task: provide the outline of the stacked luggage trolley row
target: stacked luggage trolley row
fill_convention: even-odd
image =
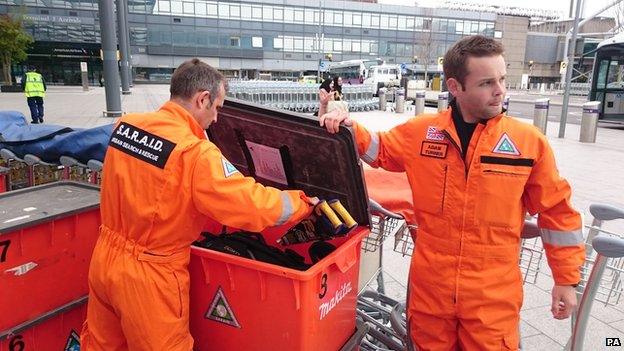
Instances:
[[[624,209],[602,204],[592,204],[589,209],[593,219],[591,224],[584,226],[584,232],[586,252],[586,260],[581,268],[581,279],[577,288],[579,307],[571,319],[571,335],[564,350],[577,351],[583,350],[588,321],[593,303],[597,301],[607,306],[619,304],[624,288],[624,233],[617,233],[601,228],[605,221],[619,220],[624,219]],[[378,285],[377,291],[368,289],[361,292],[358,298],[358,318],[369,324],[367,333],[361,343],[361,349],[379,351],[391,350],[408,351],[408,337],[406,329],[405,303],[397,301],[383,294],[383,285]],[[405,256],[411,256],[414,246],[413,235],[417,235],[417,226],[408,223],[401,215],[385,210],[371,200],[371,208],[375,214],[371,226],[371,234],[363,240],[362,249],[372,251],[380,249],[387,238],[394,237],[393,250]],[[535,284],[544,252],[539,239],[540,232],[533,218],[527,218],[522,235],[522,243],[519,258],[519,265],[526,284]],[[377,279],[383,284],[383,279]]]
[[[258,104],[274,108],[307,113],[317,112],[319,107],[319,84],[314,85],[292,82],[262,81],[230,81],[229,84],[228,96]],[[373,96],[377,92],[374,85],[343,85],[342,90],[343,98],[347,103],[351,112],[358,111],[370,111],[379,109],[379,100]]]
[[[37,156],[31,154],[27,154],[22,157],[17,155],[12,151],[4,148],[0,150],[0,193],[2,192],[26,188],[32,186],[45,184],[56,181],[63,180],[69,180],[82,182],[99,185],[101,181],[100,175],[102,167],[102,162],[98,160],[89,160],[86,165],[71,157],[65,156],[61,156],[57,163],[46,162],[42,160]]]

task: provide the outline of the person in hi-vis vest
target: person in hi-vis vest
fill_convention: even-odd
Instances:
[[[43,123],[44,111],[43,103],[44,104],[43,98],[45,97],[46,86],[42,75],[36,71],[35,67],[30,67],[22,80],[22,88],[27,98],[27,102],[30,109],[32,121],[33,124]]]

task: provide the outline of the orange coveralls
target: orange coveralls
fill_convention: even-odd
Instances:
[[[241,175],[222,155],[219,149],[207,139],[205,132],[185,109],[173,102],[166,102],[158,112],[128,115],[120,120],[112,135],[104,162],[101,202],[102,225],[90,266],[89,281],[90,288],[87,318],[81,337],[83,350],[168,350],[191,350],[194,342],[188,330],[189,316],[189,276],[187,268],[190,257],[190,245],[199,236],[208,216],[225,225],[250,231],[260,231],[266,227],[299,221],[311,212],[307,197],[300,191],[282,191],[259,184],[252,178]]]
[[[465,163],[462,157],[459,140],[449,110],[438,114],[421,115],[387,132],[372,133],[354,122],[359,155],[370,165],[397,172],[406,172],[412,193],[416,221],[419,226],[411,262],[408,296],[408,319],[411,341],[421,350],[486,350],[517,349],[519,344],[519,312],[523,298],[521,273],[518,266],[521,235],[525,213],[539,214],[538,223],[549,263],[556,285],[571,285],[580,281],[579,267],[584,260],[580,215],[570,204],[571,188],[558,174],[553,153],[545,137],[532,126],[501,114],[483,124],[478,124],[469,143]]]

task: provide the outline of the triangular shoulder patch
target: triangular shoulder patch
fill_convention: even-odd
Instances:
[[[208,310],[205,315],[205,318],[238,328],[242,328],[241,327],[234,314],[225,296],[221,287],[219,287]]]
[[[518,149],[514,143],[509,136],[505,133],[503,133],[496,145],[492,151],[494,153],[506,154],[511,155],[515,155],[517,156],[521,154]]]
[[[233,175],[234,174],[239,172],[228,160],[222,157],[222,164],[224,172],[224,177],[227,178]]]

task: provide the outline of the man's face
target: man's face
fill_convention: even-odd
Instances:
[[[501,54],[496,56],[480,57],[469,57],[467,60],[467,69],[468,73],[464,80],[463,85],[453,78],[449,79],[447,83],[449,90],[455,97],[466,122],[474,123],[481,119],[489,119],[494,117],[501,113],[502,109],[502,102],[506,93],[505,83],[506,69],[506,64]]]
[[[225,88],[221,85],[217,96],[212,97],[212,103],[211,101],[209,93],[204,96],[202,104],[203,108],[198,119],[198,121],[202,128],[207,129],[213,123],[217,121],[218,111],[223,105],[225,97]]]

